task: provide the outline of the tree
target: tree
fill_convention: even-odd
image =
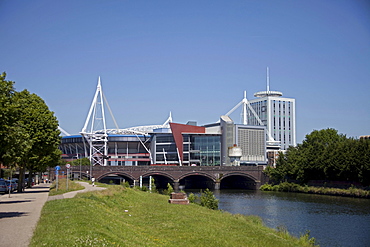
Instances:
[[[90,164],[91,164],[89,159],[85,157],[83,158],[77,159],[70,161],[66,162],[66,161],[63,162],[68,163],[72,166],[90,166]]]
[[[28,169],[31,175],[34,172],[44,171],[49,166],[53,166],[60,158],[60,152],[58,148],[61,139],[59,130],[58,129],[58,122],[54,114],[40,97],[35,94],[31,94],[26,90],[14,93],[14,101],[19,105],[19,115],[17,122],[27,137],[26,143],[28,147],[18,158],[18,164],[20,172],[20,181],[18,189],[22,191],[21,184],[22,180],[24,177],[25,170]]]
[[[333,158],[332,153],[333,151],[339,143],[346,141],[346,136],[338,133],[338,131],[329,127],[328,129],[319,130],[315,130],[308,135],[307,134],[305,139],[302,144],[302,150],[301,155],[303,154],[305,160],[300,168],[303,170],[303,175],[302,179],[305,181],[312,179],[325,179],[327,176],[324,171],[328,170],[335,169],[335,164],[330,160]]]
[[[25,90],[21,92],[16,92],[14,88],[14,82],[6,80],[6,73],[4,72],[0,77],[0,162],[11,168],[15,167],[19,168],[20,176],[20,180],[18,184],[18,191],[22,191],[23,180],[26,169],[30,170],[30,173],[45,170],[47,166],[51,166],[60,160],[60,152],[58,149],[60,142],[60,132],[58,129],[58,122],[53,112],[50,111],[45,103],[40,97]]]
[[[12,101],[12,97],[15,91],[14,88],[14,82],[6,80],[6,74],[5,72],[0,75],[0,142],[1,146],[0,153],[0,162],[6,165],[12,162],[12,157],[5,158],[4,156],[7,152],[9,148],[12,144],[11,135],[9,135],[10,129],[13,125],[15,121],[15,109]]]
[[[297,180],[303,183],[313,180],[325,180],[355,182],[359,182],[365,185],[369,185],[370,181],[370,140],[357,140],[352,138],[348,138],[342,134],[338,134],[337,130],[330,129],[316,130],[307,135],[302,144],[299,144],[295,147],[291,147],[284,153],[280,153],[277,162],[276,169],[272,169],[268,170],[269,176],[276,181],[289,180]]]

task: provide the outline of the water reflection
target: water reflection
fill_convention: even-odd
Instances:
[[[238,190],[221,190],[213,192],[219,200],[219,208],[234,214],[258,215],[262,218],[267,226],[272,228],[276,228],[280,226],[286,227],[291,234],[298,236],[308,230],[311,232],[311,236],[316,238],[320,246],[354,246],[359,247],[366,246],[370,247],[370,200],[353,198],[326,196],[306,194],[274,192],[269,192]]]

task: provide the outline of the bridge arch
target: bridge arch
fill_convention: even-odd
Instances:
[[[112,181],[117,184],[123,181],[119,178],[123,178],[126,182],[127,180],[131,186],[132,184],[133,186],[135,179],[131,174],[119,171],[115,172],[110,171],[99,175],[96,179],[96,181],[106,183],[108,183],[109,182],[105,180],[112,180]],[[115,177],[119,177],[116,179],[113,177]],[[114,181],[117,180],[118,179],[118,181]],[[107,179],[104,179],[105,178]]]
[[[234,173],[229,173],[224,175],[220,180],[220,189],[245,189],[256,190],[257,188],[258,181],[256,178],[249,174],[241,172],[232,172]]]
[[[158,171],[150,171],[143,174],[142,175],[143,178],[147,178],[145,179],[148,180],[148,177],[151,176],[154,178],[154,182],[156,187],[158,190],[162,190],[167,189],[167,185],[170,184],[171,184],[172,187],[175,187],[175,178],[170,174],[166,172]],[[146,182],[147,184],[150,182]]]
[[[202,176],[207,178],[213,181],[214,182],[216,182],[216,180],[215,176],[213,176],[208,173],[197,171],[193,171],[195,172],[189,172],[182,175],[178,178],[180,180],[190,176]]]
[[[166,172],[158,171],[148,171],[150,172],[143,173],[142,176],[145,177],[150,176],[154,176],[158,175],[166,177],[172,180],[173,181],[176,179],[170,174]]]
[[[179,177],[179,188],[184,189],[204,189],[208,188],[213,190],[215,187],[216,181],[215,177],[207,173],[205,173],[197,171],[198,172],[191,172],[184,174],[183,175]]]

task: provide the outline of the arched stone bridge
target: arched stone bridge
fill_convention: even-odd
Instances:
[[[102,180],[104,177],[115,176],[122,177],[132,185],[138,185],[139,183],[140,177],[145,178],[151,176],[155,178],[156,183],[161,183],[167,185],[168,181],[170,183],[177,189],[181,186],[185,188],[195,187],[201,185],[210,188],[220,189],[225,188],[239,188],[258,189],[262,183],[267,182],[267,178],[263,172],[263,167],[259,166],[92,166],[94,167],[86,166],[76,166],[71,167],[71,171],[78,176],[83,177],[91,177],[91,174],[98,181]],[[62,170],[66,171],[64,166]]]

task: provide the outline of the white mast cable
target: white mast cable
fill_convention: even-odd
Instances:
[[[224,115],[228,116],[233,112],[241,105],[243,104],[243,111],[244,109],[244,108],[248,107],[258,122],[261,126],[265,126],[261,120],[258,115],[252,107],[246,97],[246,90],[244,93],[244,97],[242,101],[241,101],[227,113]],[[271,134],[267,128],[266,127],[266,131],[270,142],[274,142],[275,141],[272,137]],[[244,119],[244,122],[246,122],[246,119]]]
[[[103,97],[105,102],[107,106],[109,111],[114,123],[117,130],[118,132],[119,128],[118,125],[112,111],[111,110],[111,109],[105,96],[105,94],[103,94]]]
[[[62,128],[59,126],[58,127],[58,128],[61,132],[62,133],[67,136],[70,136],[70,134]]]
[[[243,106],[243,124],[246,125],[248,124],[247,115],[247,107],[245,103]],[[244,99],[242,100],[246,100],[246,91],[244,91]]]
[[[106,134],[107,130],[106,131],[106,126],[105,111],[104,107],[103,92],[101,87],[100,76],[99,77],[98,87],[100,87],[100,100],[101,104],[102,116],[103,124],[104,134]]]
[[[271,91],[270,90],[269,74],[269,67],[267,67],[267,92]]]
[[[85,122],[85,124],[81,132],[82,133],[86,133],[86,129],[88,125],[90,118],[94,108],[97,96],[99,92],[98,89],[97,89],[94,96],[89,112]],[[99,82],[100,84],[100,76],[99,78]],[[99,84],[98,86],[97,88],[99,88]]]

